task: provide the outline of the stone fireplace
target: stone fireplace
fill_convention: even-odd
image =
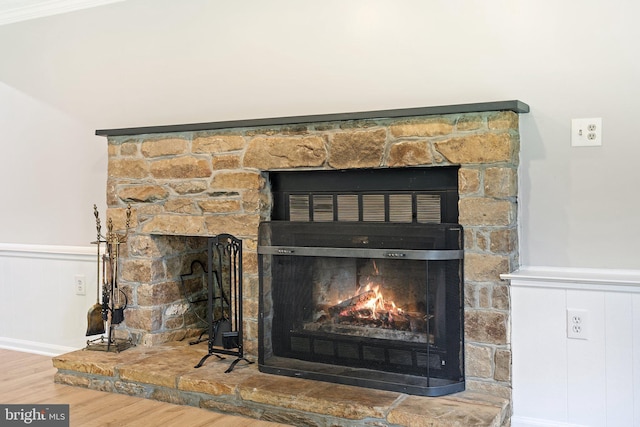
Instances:
[[[510,302],[508,285],[498,275],[516,270],[518,263],[517,240],[517,174],[519,145],[518,114],[528,112],[528,106],[518,101],[487,103],[333,115],[296,117],[96,131],[98,135],[107,136],[109,157],[107,189],[108,215],[120,229],[123,212],[130,203],[133,213],[133,231],[121,256],[121,287],[127,294],[129,303],[124,321],[117,329],[117,336],[131,339],[140,346],[153,346],[198,335],[204,327],[189,309],[180,286],[180,280],[193,261],[204,257],[207,237],[227,232],[243,240],[243,323],[245,356],[258,358],[258,229],[260,222],[271,220],[272,196],[267,175],[268,171],[325,170],[458,166],[459,222],[464,227],[464,286],[465,376],[467,389],[485,392],[510,399],[511,390]]]

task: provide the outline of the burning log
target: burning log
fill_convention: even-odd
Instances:
[[[416,333],[422,333],[427,331],[427,319],[431,317],[421,312],[408,312],[396,306],[392,301],[388,301],[383,298],[378,286],[373,287],[367,286],[363,291],[358,293],[354,296],[338,303],[327,307],[323,306],[315,321],[321,323],[327,323],[372,328],[392,329],[398,331],[408,331]]]
[[[330,307],[328,309],[331,316],[335,317],[347,315],[346,313],[352,313],[361,309],[369,302],[377,298],[376,292],[369,290],[354,296],[348,299]],[[345,314],[341,313],[345,312]]]

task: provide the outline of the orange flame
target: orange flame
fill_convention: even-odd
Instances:
[[[380,289],[380,285],[374,285],[370,283],[363,288],[358,289],[354,296],[371,292],[373,292],[374,296],[361,303],[358,303],[355,308],[359,314],[357,317],[364,319],[370,319],[374,320],[379,319],[381,313],[385,313],[386,319],[388,321],[392,321],[394,315],[398,315],[402,314],[403,310],[397,307],[393,301],[386,301]]]

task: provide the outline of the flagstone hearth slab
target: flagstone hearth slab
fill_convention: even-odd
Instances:
[[[223,361],[214,356],[209,357],[201,368],[193,368],[207,352],[206,342],[191,346],[186,342],[173,342],[151,347],[134,347],[118,353],[81,350],[54,357],[53,362],[58,371],[55,378],[56,382],[106,391],[128,394],[146,398],[205,408],[221,412],[288,424],[323,427],[330,426],[353,426],[458,427],[478,426],[499,427],[508,424],[509,403],[507,399],[469,391],[441,397],[424,397],[392,392],[261,373],[256,365],[241,361],[230,374],[224,372],[234,359],[227,355]]]

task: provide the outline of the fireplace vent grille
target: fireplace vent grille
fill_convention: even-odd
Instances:
[[[408,223],[441,223],[441,198],[440,194],[418,193],[396,193],[388,194],[289,194],[289,221],[315,222],[344,221],[383,222]]]
[[[272,191],[272,203],[271,220],[321,223],[328,222],[353,222],[409,224],[458,223],[458,166],[443,166],[430,168],[405,168],[305,171],[275,171],[269,172],[268,180]]]

